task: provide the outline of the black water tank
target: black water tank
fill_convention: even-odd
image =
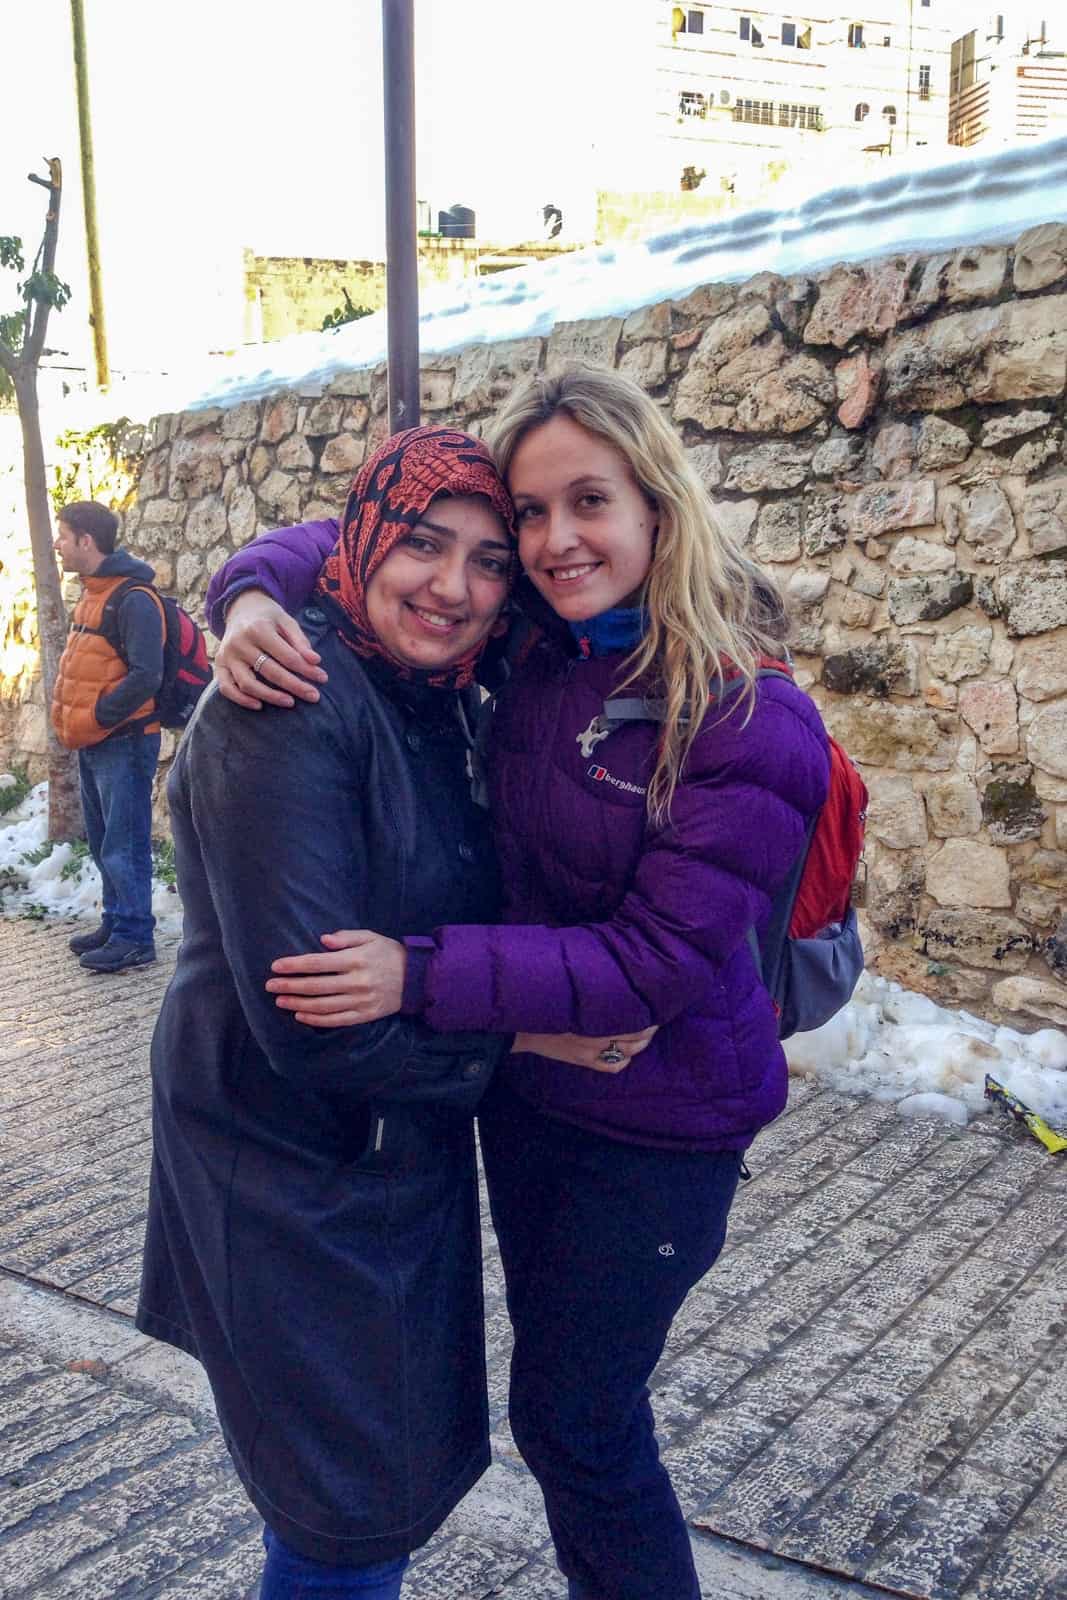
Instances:
[[[445,211],[440,211],[438,215],[438,230],[442,237],[453,238],[474,239],[476,235],[476,215],[473,209],[457,204]]]

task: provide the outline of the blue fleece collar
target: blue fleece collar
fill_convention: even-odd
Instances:
[[[647,628],[647,615],[643,608],[616,607],[583,622],[569,622],[568,626],[577,644],[579,652],[584,658],[597,657],[635,649]]]

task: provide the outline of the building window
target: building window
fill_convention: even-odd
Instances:
[[[883,47],[887,48],[891,47],[891,36],[887,34],[883,36]]]
[[[774,103],[770,101],[743,99],[735,102],[733,113],[734,122],[741,122],[768,125],[773,125],[774,119]]]
[[[783,127],[821,131],[822,125],[821,110],[817,107],[803,104],[781,103],[778,108],[778,126]]]
[[[811,26],[792,22],[782,22],[781,42],[784,47],[794,47],[800,49],[811,49]]]
[[[854,112],[854,119],[857,123],[861,123],[869,116],[870,107],[868,103],[862,102],[856,104]]]
[[[705,119],[707,114],[707,101],[705,95],[699,92],[691,91],[681,91],[679,105],[679,115],[684,118]]]
[[[699,10],[688,10],[685,31],[694,35],[702,35],[704,31],[704,12]]]
[[[921,7],[925,8],[929,8],[931,4],[931,0],[920,0]]]
[[[883,107],[882,113],[883,117],[890,126],[895,126],[897,122],[897,108],[893,105],[887,105]]]
[[[849,48],[864,48],[864,25],[861,23],[850,23],[848,31],[848,44]]]
[[[920,64],[918,72],[918,92],[920,100],[929,100],[931,96],[931,80],[932,70],[929,64]]]
[[[739,35],[741,40],[749,42],[753,48],[763,47],[762,34],[750,16],[741,16],[739,26]]]

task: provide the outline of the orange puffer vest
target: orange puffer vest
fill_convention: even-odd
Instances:
[[[104,727],[96,720],[95,709],[100,697],[116,688],[129,672],[127,664],[100,631],[105,603],[112,592],[131,575],[126,572],[116,576],[84,576],[83,593],[74,610],[70,633],[59,667],[50,715],[57,738],[67,749],[80,749],[96,744],[137,722],[145,734],[160,732],[154,697],[144,702],[132,714],[114,726]],[[161,626],[165,626],[162,607],[160,603]]]

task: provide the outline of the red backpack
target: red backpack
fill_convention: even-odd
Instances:
[[[161,608],[165,625],[163,678],[156,696],[157,717],[164,728],[183,729],[190,719],[200,696],[211,680],[212,671],[202,631],[190,615],[171,597],[162,595],[150,584],[132,577],[115,586],[105,603],[99,629],[121,656],[117,619],[118,607],[125,595],[139,588],[153,595]]]
[[[773,900],[770,918],[760,936],[753,927],[746,935],[758,969],[778,1013],[780,1039],[821,1026],[848,1003],[865,965],[852,896],[852,885],[862,853],[869,796],[860,774],[839,743],[829,738],[830,772],[827,798],[808,826],[804,847],[787,880]],[[608,700],[598,726],[605,732],[632,720],[663,721],[663,705],[648,699],[622,697]],[[756,676],[794,681],[789,664],[762,657]],[[720,701],[738,690],[743,679],[727,678]]]

